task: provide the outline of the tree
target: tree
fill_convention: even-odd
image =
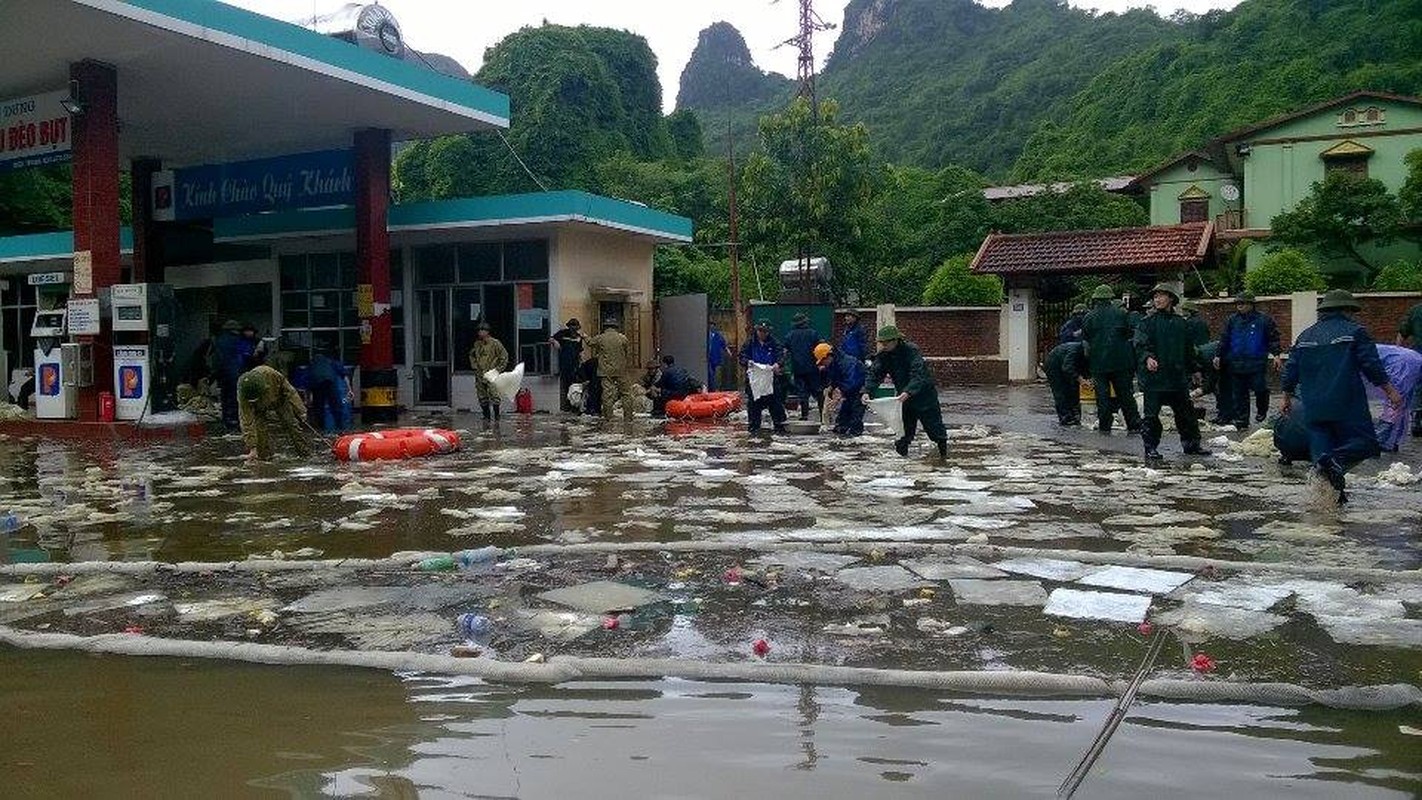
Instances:
[[[1260,265],[1245,275],[1244,285],[1247,290],[1257,295],[1275,295],[1288,294],[1299,291],[1320,291],[1327,286],[1320,269],[1304,253],[1294,249],[1285,249],[1271,253],[1262,260]]]
[[[683,109],[673,113],[666,118],[666,124],[671,141],[673,153],[679,159],[688,160],[705,156],[702,125],[696,114],[689,110]]]
[[[1414,226],[1422,225],[1422,148],[1417,148],[1407,153],[1404,160],[1408,170],[1404,183],[1398,193],[1403,218]]]
[[[1371,287],[1375,291],[1422,291],[1422,263],[1410,263],[1406,261],[1398,260],[1384,267],[1380,270]]]
[[[859,290],[866,281],[859,259],[862,247],[860,234],[868,205],[873,196],[877,174],[870,155],[867,130],[861,125],[844,126],[837,122],[837,105],[828,101],[821,104],[818,123],[813,118],[808,100],[797,99],[782,113],[761,119],[758,149],[747,161],[743,181],[744,237],[747,244],[765,254],[767,263],[804,254],[829,257],[835,266],[833,290],[842,299],[848,290]]]
[[[970,268],[974,253],[965,253],[945,261],[933,274],[922,294],[922,304],[932,306],[996,306],[1002,303],[1004,293],[1002,280],[997,275],[982,275],[973,273]]]
[[[72,190],[69,168],[64,166],[20,170],[0,175],[0,235],[56,230],[70,226]]]
[[[1072,186],[1064,192],[1048,191],[1020,199],[1001,202],[994,207],[991,222],[992,229],[1004,233],[1032,233],[1063,230],[1101,229],[1146,226],[1149,222],[1149,215],[1140,203],[1128,197],[1109,193],[1094,182],[1084,182]]]
[[[1322,181],[1314,183],[1309,194],[1292,209],[1275,216],[1271,223],[1274,240],[1281,244],[1301,248],[1313,248],[1326,255],[1347,258],[1361,267],[1370,279],[1377,267],[1361,252],[1368,244],[1386,245],[1398,236],[1402,222],[1401,205],[1381,181],[1335,170]]]

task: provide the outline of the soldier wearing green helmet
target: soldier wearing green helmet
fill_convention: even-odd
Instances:
[[[301,421],[306,413],[306,407],[297,391],[280,372],[269,366],[261,365],[243,374],[237,382],[238,410],[240,427],[244,442],[249,448],[248,459],[270,460],[274,453],[270,427],[275,426],[280,430],[294,452],[303,456],[309,454],[309,445],[301,426]]]
[[[878,347],[869,376],[868,386],[878,386],[886,376],[891,378],[903,409],[904,435],[895,442],[895,449],[902,456],[908,456],[908,447],[916,435],[917,427],[921,423],[928,438],[936,444],[940,459],[947,460],[947,438],[936,385],[932,374],[918,347],[905,339],[896,326],[888,325],[880,329],[877,336]],[[869,398],[866,393],[863,399],[867,403]]]
[[[1125,417],[1128,433],[1140,433],[1141,421],[1135,401],[1133,387],[1136,362],[1132,343],[1133,329],[1127,312],[1117,304],[1111,286],[1101,284],[1091,293],[1092,309],[1084,319],[1082,332],[1091,369],[1097,404],[1098,432],[1110,433],[1115,409],[1118,405]]]
[[[1200,443],[1201,434],[1190,394],[1192,376],[1199,372],[1199,354],[1192,340],[1186,320],[1174,311],[1181,298],[1177,289],[1163,282],[1153,288],[1151,298],[1155,312],[1143,319],[1135,335],[1135,347],[1140,363],[1140,380],[1144,398],[1143,442],[1146,460],[1156,461],[1162,458],[1158,450],[1162,432],[1160,409],[1166,406],[1172,408],[1184,454],[1205,455]]]

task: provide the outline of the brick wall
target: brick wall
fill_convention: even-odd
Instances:
[[[895,310],[896,323],[906,338],[918,345],[926,357],[935,358],[1000,356],[1000,332],[1001,310],[997,308],[907,308]],[[873,334],[878,328],[875,309],[861,309],[861,323]],[[843,310],[837,312],[837,319],[842,318]]]
[[[1422,301],[1422,293],[1397,292],[1393,293],[1366,293],[1355,295],[1363,307],[1356,317],[1380,343],[1392,343],[1403,318],[1411,307]],[[1292,331],[1291,297],[1263,297],[1258,303],[1260,310],[1273,317],[1278,326],[1286,351],[1299,331]],[[1199,300],[1200,313],[1209,323],[1212,335],[1217,338],[1222,330],[1225,319],[1235,310],[1233,300]]]
[[[1008,364],[1006,359],[993,356],[988,357],[954,358],[930,358],[926,359],[940,389],[956,386],[973,385],[1008,385]]]

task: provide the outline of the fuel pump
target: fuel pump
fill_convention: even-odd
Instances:
[[[37,310],[32,325],[31,333],[35,343],[34,358],[35,380],[35,414],[38,419],[77,419],[77,392],[70,390],[66,366],[74,370],[78,365],[66,365],[62,345],[66,330],[66,310],[56,309]]]
[[[114,391],[117,420],[137,420],[148,415],[176,410],[176,388],[173,371],[174,358],[173,325],[176,313],[176,302],[172,286],[167,284],[147,283],[116,285],[110,289],[111,319],[114,338]]]

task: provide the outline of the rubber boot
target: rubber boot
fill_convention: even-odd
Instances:
[[[1415,438],[1418,437],[1422,437],[1422,410],[1418,410],[1413,413],[1411,436]]]
[[[1196,440],[1182,443],[1182,449],[1184,454],[1202,456],[1211,454],[1201,446],[1200,441]]]
[[[501,405],[498,403],[492,403],[492,412],[493,420],[497,422],[500,418],[500,411]]]
[[[908,457],[908,448],[910,443],[910,439],[906,437],[896,440],[894,447],[896,451],[901,457]]]
[[[948,444],[946,440],[936,442],[940,461],[947,462],[948,452]]]
[[[490,404],[487,402],[481,402],[480,407],[483,419],[488,422],[491,418],[491,413]]]

